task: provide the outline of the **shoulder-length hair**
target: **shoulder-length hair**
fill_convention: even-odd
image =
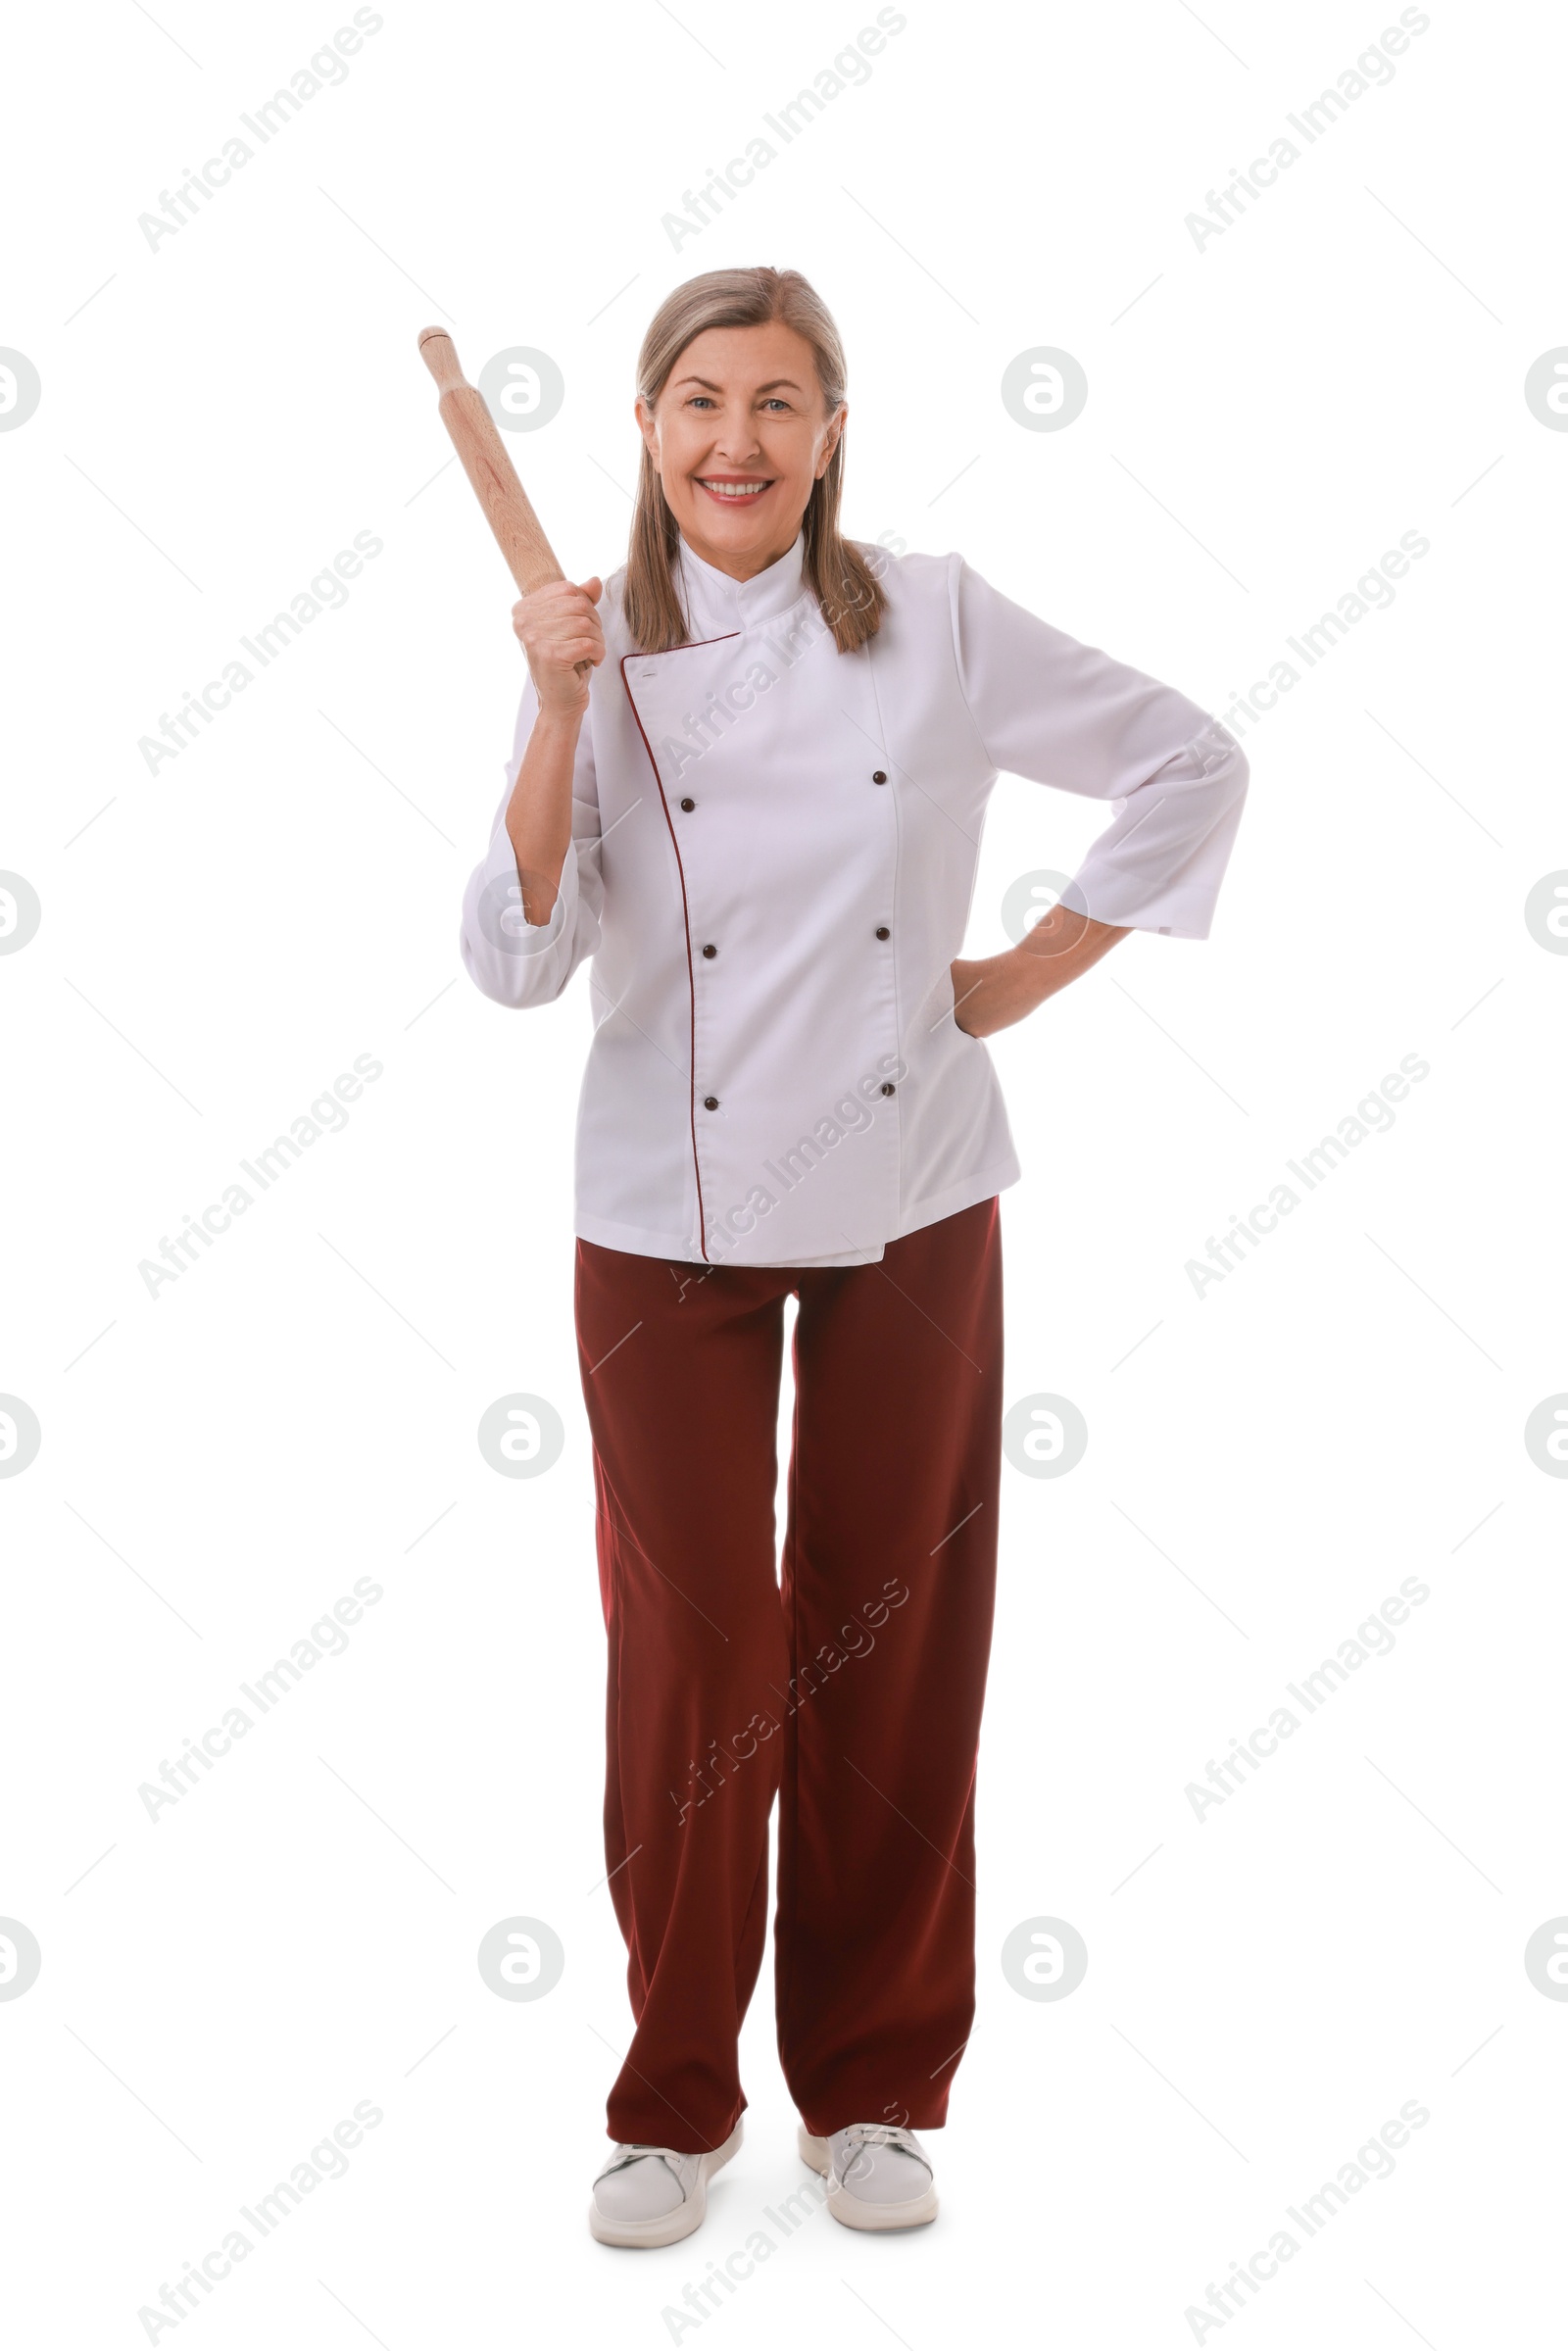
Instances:
[[[843,405],[846,389],[846,360],[837,327],[822,299],[800,271],[760,268],[716,269],[684,282],[667,296],[649,325],[638,359],[637,391],[652,410],[681,354],[698,335],[710,328],[759,325],[777,320],[801,334],[809,345],[828,415]],[[887,602],[871,564],[840,533],[839,514],[843,483],[844,438],[842,432],[823,475],[814,482],[803,520],[803,572],[841,653],[856,651],[876,633]],[[645,652],[665,652],[690,641],[672,571],[679,533],[646,442],[643,448],[622,597],[622,614],[634,643]]]

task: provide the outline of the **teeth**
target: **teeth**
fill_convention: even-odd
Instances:
[[[755,497],[770,485],[765,482],[747,484],[713,482],[704,480],[701,485],[714,494],[727,498],[742,499]]]

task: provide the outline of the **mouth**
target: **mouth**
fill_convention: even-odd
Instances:
[[[755,504],[774,486],[775,477],[751,477],[721,474],[693,477],[696,486],[716,503],[736,507],[745,504]]]

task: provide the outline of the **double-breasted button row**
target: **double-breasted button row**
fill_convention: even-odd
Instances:
[[[704,1098],[704,1107],[710,1111],[715,1110],[719,1105],[718,1098],[709,1095]],[[883,1082],[879,1090],[883,1096],[889,1097],[895,1094],[897,1088],[893,1082]]]
[[[719,1106],[718,1097],[708,1095],[703,1098],[705,1108],[712,1112]],[[705,958],[713,958],[718,952],[716,946],[710,943],[703,946],[702,953]],[[876,926],[875,935],[878,940],[886,940],[892,935],[888,925]],[[695,800],[688,796],[680,800],[681,810],[689,812],[695,808]],[[886,770],[876,770],[871,777],[874,784],[882,785],[888,781]],[[891,1096],[897,1090],[892,1082],[884,1082],[880,1090],[884,1096]]]
[[[887,772],[881,769],[872,772],[871,781],[877,785],[885,785],[888,780]],[[688,796],[681,799],[679,805],[682,810],[689,812],[696,808],[695,800]]]
[[[702,955],[706,958],[715,957],[718,952],[716,945],[710,943],[704,945],[701,950]],[[888,925],[877,926],[874,934],[877,940],[884,941],[892,936]]]

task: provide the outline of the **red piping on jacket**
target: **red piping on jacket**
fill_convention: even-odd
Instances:
[[[689,1117],[699,1210],[699,1237],[704,1262],[710,1262],[706,1246],[706,1222],[695,1123],[695,981],[684,867],[659,769],[626,676],[626,664],[630,660],[658,658],[642,652],[621,657],[619,664],[623,687],[655,777],[674,852],[681,888],[683,924],[685,930],[690,1001]],[[745,633],[737,630],[710,640],[700,640],[671,650],[676,652],[724,641]]]

